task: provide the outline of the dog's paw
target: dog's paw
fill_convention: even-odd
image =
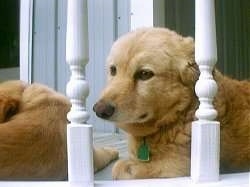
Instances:
[[[118,159],[119,155],[119,154],[118,150],[111,147],[103,147],[104,151],[109,155],[110,155],[110,159],[111,161],[114,160]]]
[[[8,97],[1,95],[0,96],[0,123],[4,122],[10,118],[12,116],[17,113],[19,105],[19,101],[15,99],[12,99]]]
[[[112,176],[114,180],[123,179],[139,179],[154,178],[158,176],[158,178],[161,174],[160,170],[157,167],[156,168],[154,163],[146,162],[142,162],[134,160],[120,160],[116,162],[112,170]]]
[[[94,170],[95,172],[99,170],[104,168],[105,167],[112,161],[118,158],[119,157],[119,153],[116,149],[108,147],[105,147],[101,148],[95,148],[94,151]]]
[[[116,162],[112,169],[112,176],[114,180],[123,179],[132,179],[137,178],[137,171],[138,167],[135,162],[128,160],[120,160]]]

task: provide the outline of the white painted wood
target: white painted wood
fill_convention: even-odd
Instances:
[[[68,149],[68,179],[70,183],[82,183],[86,185],[91,186],[93,185],[94,176],[93,163],[93,154],[92,147],[93,143],[92,138],[92,125],[82,124],[75,124],[72,122],[68,126],[67,131],[68,145],[67,143]]]
[[[153,0],[146,0],[148,1],[140,0],[131,0],[131,30],[135,30],[136,28],[145,27],[152,27],[153,25]]]
[[[195,41],[195,59],[199,66],[200,72],[200,77],[196,84],[195,89],[196,93],[199,98],[200,104],[196,112],[197,121],[193,122],[192,127],[192,139],[191,162],[191,177],[195,182],[214,181],[219,180],[219,156],[220,146],[219,122],[214,121],[217,115],[217,112],[214,108],[212,102],[217,90],[217,85],[212,75],[213,68],[217,60],[217,51],[216,40],[215,23],[214,0],[196,0],[195,3]]]
[[[222,175],[221,178],[222,180],[217,182],[199,183],[198,184],[194,183],[193,182],[189,177],[172,178],[168,179],[150,179],[138,180],[108,181],[96,181],[95,183],[95,187],[147,187],[197,187],[249,187],[249,175],[250,173],[242,173],[238,174],[234,174]]]
[[[249,187],[249,177],[250,173],[246,173],[230,174],[225,175],[221,175],[221,180],[217,182],[201,183],[196,184],[191,181],[189,177],[174,178],[168,179],[152,179],[138,180],[104,181],[95,181],[94,186],[97,187],[163,187],[167,186],[172,187]],[[0,187],[86,187],[83,182],[82,184],[81,182],[73,184],[66,181],[60,182],[7,182],[4,181],[0,182]]]
[[[70,111],[67,116],[70,122],[67,128],[68,165],[68,179],[71,185],[75,186],[79,183],[85,186],[93,186],[94,175],[93,164],[93,157],[92,126],[87,123],[89,116],[85,106],[86,99],[88,95],[89,89],[88,83],[85,79],[85,66],[88,61],[88,23],[87,0],[68,0],[67,15],[66,47],[66,60],[70,67],[71,73],[70,81],[68,82],[66,90],[67,95],[70,99],[72,106]]]
[[[219,124],[218,122],[206,121],[197,121],[192,123],[192,146],[191,169],[191,175],[192,179],[196,182],[204,182],[215,181],[219,180],[219,134],[220,136],[219,128]]]
[[[21,0],[20,3],[20,50],[19,48],[20,54],[20,80],[22,80],[26,82],[31,82],[31,72],[32,52],[32,33],[33,21],[32,23],[33,17],[33,0]]]
[[[131,30],[131,0],[116,0],[116,28],[117,26],[116,33],[117,37],[119,37],[128,32]]]

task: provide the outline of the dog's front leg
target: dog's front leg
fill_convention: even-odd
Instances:
[[[94,155],[94,171],[96,172],[101,169],[102,169],[107,166],[110,162],[118,158],[119,156],[119,154],[117,150],[113,148],[105,147],[101,148],[94,148],[93,157]]]
[[[112,170],[112,176],[114,180],[121,179],[138,179],[153,178],[160,175],[160,171],[157,169],[159,168],[155,168],[153,163],[151,162],[142,162],[134,160],[120,160],[116,162]]]

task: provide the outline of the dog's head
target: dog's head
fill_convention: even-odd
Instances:
[[[194,43],[192,38],[188,37],[183,37],[167,29],[151,28],[137,30],[126,35],[117,40],[112,47],[109,55],[107,59],[108,65],[108,83],[99,100],[94,106],[94,110],[98,117],[112,121],[117,122],[119,126],[133,134],[140,135],[148,134],[154,132],[159,126],[173,123],[181,112],[187,108],[191,101],[193,96],[193,89],[195,81],[198,77],[198,71],[197,66],[194,62]]]

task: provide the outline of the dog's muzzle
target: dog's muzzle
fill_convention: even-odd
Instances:
[[[115,108],[112,104],[101,101],[97,102],[93,107],[93,110],[96,114],[98,117],[105,119],[108,119],[109,118],[114,114]]]

